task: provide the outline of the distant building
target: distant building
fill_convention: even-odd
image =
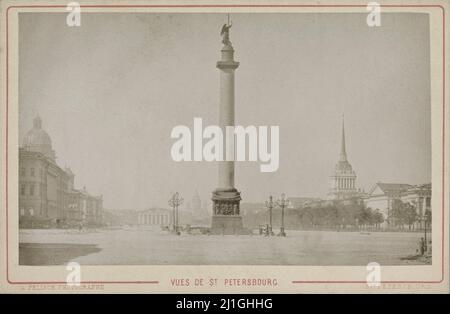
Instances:
[[[342,131],[341,146],[340,157],[335,167],[334,173],[330,177],[330,190],[328,194],[329,199],[341,200],[356,197],[359,193],[356,187],[356,174],[352,167],[347,158],[345,136],[345,132],[344,119],[342,122]]]
[[[103,215],[103,201],[102,196],[94,196],[88,193],[85,187],[81,190],[72,189],[67,192],[68,201],[68,205],[66,211],[65,221],[68,223],[78,222],[82,224],[91,225],[97,225],[102,223]]]
[[[168,209],[162,208],[151,208],[142,210],[136,209],[126,209],[104,210],[104,220],[106,225],[113,226],[168,226],[172,224],[173,216],[173,211]]]
[[[396,183],[383,183],[379,182],[374,185],[365,198],[364,201],[367,207],[378,210],[382,213],[385,219],[386,225],[392,225],[394,222],[394,218],[392,214],[394,202],[397,200],[413,205],[416,209],[417,215],[417,221],[415,225],[416,227],[423,228],[424,226],[426,211],[431,210],[431,184],[415,185]]]
[[[147,225],[168,226],[172,224],[172,215],[170,209],[154,208],[149,209],[140,211],[137,212],[137,225]]]
[[[83,224],[96,225],[101,224],[103,203],[102,196],[92,196],[85,189],[77,191],[74,187],[74,176],[70,168],[62,169],[56,162],[55,152],[52,148],[51,138],[43,128],[41,119],[38,115],[33,121],[33,128],[27,132],[23,140],[23,145],[19,149],[19,226],[28,228],[41,227],[59,227]]]
[[[418,217],[423,220],[425,215],[427,211],[431,211],[431,205],[432,187],[431,182],[427,184],[417,185],[411,187],[406,191],[402,197],[402,202],[408,202],[416,206]]]

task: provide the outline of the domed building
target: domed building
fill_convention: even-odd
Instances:
[[[333,174],[330,178],[331,188],[330,186],[329,198],[341,200],[353,197],[357,195],[358,193],[356,186],[356,174],[352,167],[347,158],[345,138],[345,132],[344,119],[342,122],[342,129],[341,148],[339,161],[337,163]]]
[[[30,151],[39,152],[51,159],[54,160],[56,159],[55,153],[52,148],[52,144],[51,139],[47,132],[42,128],[42,120],[40,116],[36,116],[33,121],[33,128],[27,132],[23,140],[23,149]]]
[[[51,137],[42,127],[42,119],[38,116],[33,119],[33,128],[26,133],[23,139],[22,145],[19,149],[19,227],[24,228],[59,227],[86,225],[97,225],[101,223],[102,215],[102,196],[93,196],[84,189],[78,190],[74,188],[74,181],[75,175],[69,167],[61,168],[55,161],[56,157],[52,145]]]

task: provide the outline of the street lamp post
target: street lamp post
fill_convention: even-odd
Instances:
[[[430,210],[426,210],[424,217],[424,252],[426,253],[428,248],[427,237],[427,225],[431,220],[431,212]]]
[[[281,224],[280,233],[277,235],[280,236],[284,237],[286,236],[284,222],[284,211],[285,207],[287,207],[289,202],[286,198],[286,197],[285,193],[281,193],[281,198],[276,201],[276,205],[281,208]]]
[[[269,209],[269,227],[268,234],[270,235],[274,235],[272,225],[272,211],[274,207],[273,197],[271,196],[270,196],[268,201],[265,202],[265,206]]]
[[[178,192],[176,192],[169,200],[169,204],[173,209],[173,230],[176,235],[180,235],[179,229],[178,226],[178,208],[183,202],[183,198],[181,197],[180,196]]]

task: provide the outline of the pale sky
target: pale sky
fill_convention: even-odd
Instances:
[[[105,208],[147,208],[153,206],[166,207],[172,192],[179,191],[188,202],[197,189],[203,201],[210,203],[211,192],[217,187],[217,165],[209,162],[173,162],[169,151],[174,141],[169,137],[173,127],[182,123],[192,128],[194,117],[202,117],[205,125],[218,123],[219,71],[214,65],[220,56],[221,43],[220,30],[226,19],[226,14],[213,14],[83,13],[80,27],[67,27],[64,13],[20,13],[20,137],[32,126],[32,118],[39,112],[44,127],[51,137],[59,166],[71,166],[78,189],[84,186],[94,194],[103,194]],[[263,202],[269,195],[308,196],[325,197],[329,186],[329,178],[339,157],[341,117],[345,114],[347,152],[349,160],[357,174],[357,186],[367,190],[378,181],[417,184],[431,182],[429,27],[427,14],[384,13],[381,27],[367,27],[365,14],[232,14],[231,37],[240,66],[236,71],[236,125],[280,125],[280,166],[276,173],[261,173],[257,162],[236,163],[236,188],[242,192],[243,202]]]

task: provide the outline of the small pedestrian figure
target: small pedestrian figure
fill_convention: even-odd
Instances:
[[[264,232],[265,230],[265,235],[267,238],[270,234],[269,233],[269,225],[266,225],[265,228]]]

